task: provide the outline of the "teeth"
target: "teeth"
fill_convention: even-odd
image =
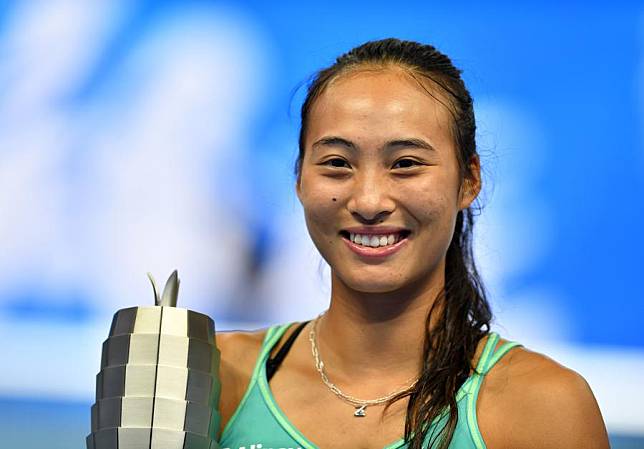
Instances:
[[[400,238],[399,234],[379,235],[362,235],[358,234],[350,233],[350,240],[356,244],[364,246],[375,247],[373,248],[391,245],[398,242]]]

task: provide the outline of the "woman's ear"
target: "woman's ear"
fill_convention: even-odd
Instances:
[[[481,190],[482,185],[481,178],[480,160],[478,155],[474,154],[470,159],[468,173],[462,183],[460,193],[459,209],[462,210],[468,208],[477,197]]]
[[[295,189],[297,197],[301,205],[302,202],[301,195],[302,194],[301,189],[301,176],[298,172],[295,184]]]

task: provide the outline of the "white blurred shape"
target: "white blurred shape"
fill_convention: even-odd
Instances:
[[[551,222],[548,207],[538,193],[534,185],[542,176],[542,169],[547,152],[543,134],[535,120],[519,107],[498,100],[491,103],[482,103],[476,109],[479,131],[477,137],[479,147],[483,153],[484,187],[484,210],[477,223],[477,256],[486,257],[489,253],[484,249],[492,248],[491,252],[498,252],[499,259],[492,263],[482,262],[486,276],[490,282],[495,282],[509,275],[525,273],[541,261],[550,244]]]
[[[495,313],[495,325],[503,337],[511,340],[515,340],[527,346],[545,342],[566,341],[572,337],[572,325],[569,312],[562,307],[563,301],[557,291],[540,286],[532,286],[519,293],[515,293],[496,306]]]
[[[0,107],[1,113],[13,118],[30,119],[38,117],[42,110],[60,106],[57,102],[81,82],[96,62],[107,39],[123,12],[123,2],[119,0],[107,2],[99,0],[52,0],[48,1],[29,1],[16,3],[15,10],[11,15],[0,46],[0,52],[3,56],[0,71],[4,86],[10,85]]]
[[[271,305],[265,312],[266,320],[270,323],[308,320],[316,316],[328,307],[330,298],[330,275],[329,268],[314,245],[307,231],[303,212],[299,206],[284,213],[278,222],[276,228],[284,231],[276,237],[271,255],[258,287],[257,295],[265,299],[265,303]]]
[[[150,270],[164,277],[177,267],[182,281],[180,304],[207,311],[222,310],[244,280],[244,266],[248,249],[246,214],[250,204],[244,176],[248,162],[248,128],[253,109],[258,105],[265,64],[252,29],[246,29],[218,14],[202,14],[164,20],[133,52],[123,68],[123,75],[130,85],[117,83],[104,94],[128,99],[123,105],[115,104],[113,109],[95,116],[98,134],[90,138],[90,146],[96,149],[96,157],[91,161],[86,182],[95,188],[95,195],[87,196],[84,210],[88,225],[94,238],[86,248],[85,259],[96,258],[93,280],[110,307],[119,307],[147,299],[148,285],[142,274]],[[226,179],[227,185],[217,184],[221,176]],[[108,127],[98,126],[107,117]]]
[[[0,254],[0,300],[11,296],[7,292],[34,284],[53,286],[64,285],[72,274],[78,276],[67,230],[72,191],[63,173],[76,130],[70,124],[63,97],[74,89],[91,68],[117,21],[120,2],[78,1],[18,2],[7,18],[0,42],[0,81],[3,86],[3,95],[0,99],[0,232],[3,250]]]
[[[43,254],[60,254],[61,236],[63,236],[65,185],[62,179],[54,174],[61,170],[61,160],[64,155],[63,149],[57,143],[60,139],[61,129],[55,121],[51,120],[31,132],[23,129],[12,134],[6,134],[0,137],[0,148],[4,148],[0,156],[0,180],[2,187],[0,191],[0,234],[2,238],[2,250],[0,254],[0,299],[2,291],[11,285],[28,283],[28,268],[36,269],[43,273],[49,271],[46,266],[49,262]]]
[[[1,152],[0,226],[4,246],[0,258],[0,298],[6,299],[22,288],[34,288],[42,292],[64,292],[70,290],[85,292],[106,311],[153,300],[145,274],[149,270],[162,279],[177,267],[182,281],[180,305],[209,310],[217,298],[230,299],[241,278],[247,247],[245,222],[250,204],[245,180],[249,123],[261,102],[263,81],[267,75],[267,54],[256,29],[242,17],[212,7],[172,10],[145,28],[146,34],[132,46],[121,65],[110,66],[98,96],[94,87],[88,103],[67,104],[60,99],[82,87],[116,25],[115,2],[45,2],[17,10],[5,34],[4,63],[0,63],[0,79],[7,81],[11,95],[0,99]]]
[[[544,171],[548,153],[547,139],[536,118],[519,106],[497,98],[492,101],[478,103],[476,112],[478,124],[477,138],[479,150],[483,155],[484,183],[483,212],[477,219],[474,239],[476,260],[486,286],[490,294],[496,324],[520,342],[569,338],[573,330],[570,315],[563,307],[564,302],[557,290],[546,285],[523,285],[519,290],[508,293],[507,285],[513,278],[525,275],[542,263],[551,252],[554,218],[547,203],[539,193],[539,184],[545,175]]]

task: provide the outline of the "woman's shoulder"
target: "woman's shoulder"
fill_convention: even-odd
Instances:
[[[244,389],[250,379],[260,353],[262,345],[268,331],[268,328],[251,331],[231,331],[217,332],[216,337],[216,345],[220,352],[220,376],[222,383],[226,383],[228,387],[237,390]]]
[[[219,375],[222,387],[220,396],[219,407],[222,419],[220,431],[229,420],[245,393],[251,378],[267,329],[261,329],[254,331],[237,331],[217,332],[216,337],[216,344],[220,352],[220,357]]]
[[[230,362],[231,368],[246,372],[254,367],[265,339],[269,330],[284,327],[282,324],[250,331],[225,331],[216,333],[216,345],[221,354],[222,369]],[[285,333],[287,334],[290,329]]]
[[[480,392],[477,406],[479,426],[489,448],[510,447],[514,449],[529,448],[608,448],[608,441],[600,411],[594,396],[587,382],[580,374],[545,355],[522,347],[515,347],[503,357],[487,374]],[[503,338],[498,346],[504,343]]]
[[[220,397],[221,428],[223,428],[231,417],[248,389],[265,339],[270,328],[266,328],[253,331],[235,331],[217,332],[216,337],[216,344],[220,352],[220,362],[219,375],[222,387]],[[292,330],[291,326],[285,333],[286,338]],[[276,327],[285,327],[281,325]]]
[[[533,395],[537,396],[541,404],[547,399],[554,401],[567,395],[585,391],[588,386],[585,380],[580,374],[545,355],[531,350],[521,346],[517,346],[500,359],[486,376],[486,389],[500,398],[506,398],[510,399],[520,397],[528,399]],[[500,339],[497,348],[503,345],[507,340]]]
[[[267,333],[267,328],[250,331],[225,331],[216,333],[216,344],[221,353],[222,359],[227,358],[231,358],[238,359],[239,357],[246,358],[253,352],[258,352]]]
[[[571,396],[583,396],[590,391],[588,384],[580,374],[545,355],[520,346],[514,348],[493,367],[487,375],[488,390],[493,391],[500,397],[531,399],[538,399],[538,403],[543,406],[547,406],[563,399],[571,399]],[[503,344],[506,340],[500,339],[499,346]]]

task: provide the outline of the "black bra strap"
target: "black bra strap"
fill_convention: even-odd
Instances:
[[[280,349],[276,355],[272,358],[269,357],[266,362],[266,369],[267,381],[270,381],[273,376],[283,361],[297,337],[309,321],[307,321],[300,324],[293,332],[285,343]]]

